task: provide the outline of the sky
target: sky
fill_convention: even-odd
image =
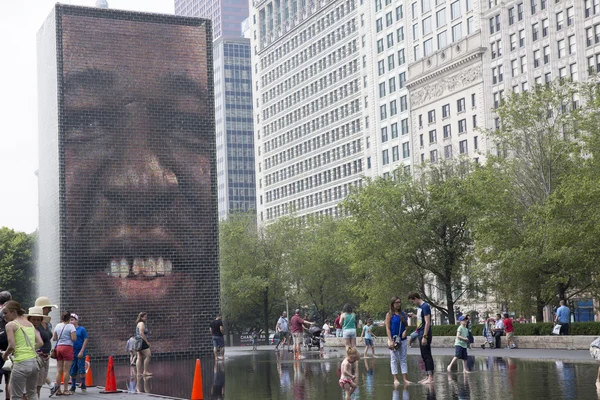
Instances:
[[[57,1],[49,0],[2,0],[2,7],[0,13],[0,208],[0,227],[4,226],[20,231],[31,233],[38,228],[38,183],[35,173],[38,168],[38,153],[37,84],[36,34]],[[174,0],[108,0],[109,8],[171,14],[174,14]],[[66,0],[61,3],[85,6],[95,6],[96,0]]]

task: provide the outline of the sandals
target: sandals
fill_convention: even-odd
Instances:
[[[73,391],[69,390],[66,391],[65,392],[64,390],[63,395],[67,396],[68,395],[73,395],[74,393]]]
[[[57,396],[62,396],[64,394],[62,390],[58,389],[55,394]]]

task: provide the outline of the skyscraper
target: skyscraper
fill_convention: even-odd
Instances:
[[[213,20],[213,40],[216,40],[222,36],[229,37],[238,37],[242,36],[241,29],[241,22],[248,17],[249,11],[248,0],[175,0],[175,14],[180,15],[207,18]]]
[[[175,0],[175,13],[180,15],[211,18],[213,22],[214,41],[213,46],[216,132],[219,218],[224,220],[229,213],[240,211],[256,211],[256,196],[254,146],[254,135],[250,39],[242,37],[242,22],[248,18],[248,3],[244,0],[201,1],[197,0]]]

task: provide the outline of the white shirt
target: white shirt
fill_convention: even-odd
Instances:
[[[503,319],[498,319],[500,320],[496,321],[495,326],[496,329],[502,329],[503,331],[504,327],[504,324],[502,320]]]
[[[278,323],[280,331],[287,332],[289,331],[289,324],[287,318],[281,317],[280,317],[278,321]]]

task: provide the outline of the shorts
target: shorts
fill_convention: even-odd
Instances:
[[[41,366],[39,370],[37,384],[36,386],[39,387],[43,386],[46,382],[46,380],[48,376],[49,364],[50,359],[51,358],[47,357],[45,359],[41,358],[42,361]]]
[[[213,346],[215,348],[221,348],[225,347],[224,338],[223,336],[212,336]]]
[[[292,333],[294,344],[302,344],[303,342],[303,333],[301,332],[295,332],[293,333]]]
[[[79,358],[75,357],[70,370],[70,376],[75,377],[86,373],[86,368],[85,355],[83,358]]]
[[[507,332],[506,335],[506,340],[509,341],[507,340],[512,340],[514,336],[514,331],[510,332]]]
[[[353,383],[353,381],[351,379],[347,378],[340,378],[339,380],[339,384],[342,389],[344,389],[344,386],[347,384],[352,385]]]
[[[344,329],[342,335],[344,339],[349,339],[356,338],[356,330],[354,329]]]
[[[73,346],[65,345],[60,345],[56,347],[56,360],[59,361],[73,361],[74,359],[74,353]]]
[[[365,338],[364,340],[365,342],[365,346],[373,346],[373,339],[369,338]]]
[[[455,357],[462,360],[467,360],[468,358],[467,353],[467,349],[461,346],[455,346]]]
[[[151,347],[149,345],[145,340],[142,340],[141,348],[138,350],[136,351],[142,351]]]
[[[590,349],[589,349],[591,357],[595,360],[600,361],[600,348],[596,347],[590,346]]]
[[[279,335],[280,342],[284,340],[289,340],[290,334],[288,331],[281,331],[280,330]]]

